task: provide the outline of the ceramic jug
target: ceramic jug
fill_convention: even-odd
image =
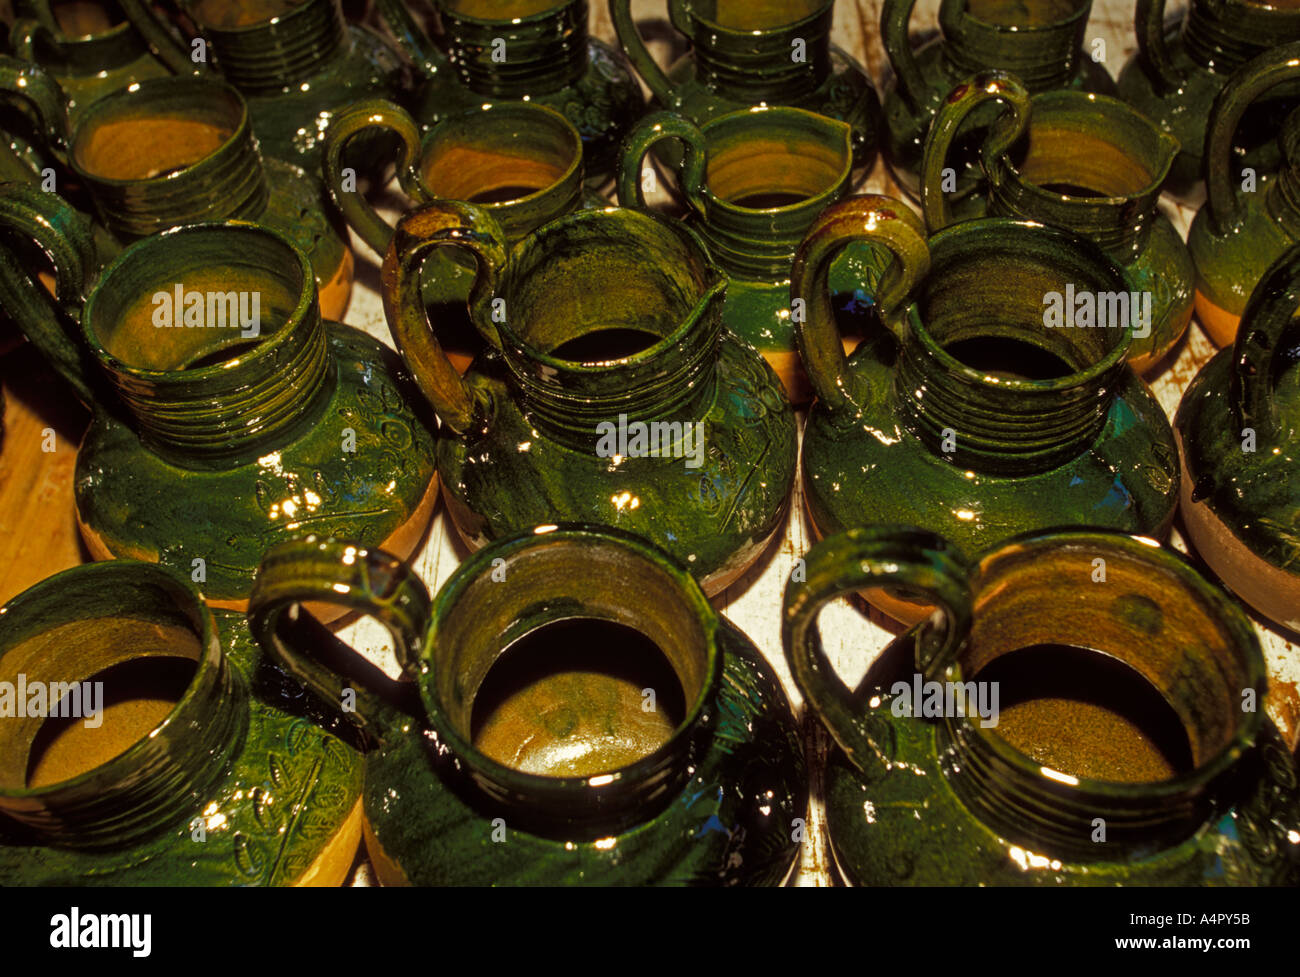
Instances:
[[[806,579],[792,580],[786,590],[781,636],[798,687],[837,743],[826,772],[826,810],[833,860],[852,884],[1167,885],[1294,885],[1300,878],[1300,800],[1295,761],[1262,708],[1267,678],[1258,638],[1240,607],[1175,553],[1146,538],[1096,531],[1056,531],[1008,540],[968,563],[960,551],[932,533],[899,527],[875,527],[839,534],[815,546],[806,557]],[[846,688],[831,669],[817,637],[816,614],[829,599],[857,588],[883,585],[906,587],[940,608],[935,617],[887,646],[856,693]]]
[[[1123,307],[1129,286],[1122,269],[1094,243],[1058,229],[999,217],[956,223],[925,240],[919,219],[901,203],[886,197],[849,198],[827,209],[815,222],[794,261],[791,295],[805,298],[809,315],[798,331],[801,355],[819,399],[810,410],[802,445],[803,494],[816,533],[825,537],[855,526],[884,523],[915,525],[943,535],[969,557],[1023,531],[1081,524],[1158,536],[1168,529],[1177,502],[1178,470],[1172,431],[1160,405],[1124,360],[1130,337]],[[848,241],[869,241],[893,252],[895,265],[875,293],[882,325],[846,360],[830,311],[825,278],[827,265]],[[867,598],[898,619],[914,624],[922,610],[882,593]]]
[[[756,560],[784,522],[796,464],[796,427],[779,381],[755,350],[734,337],[721,323],[726,281],[695,234],[655,215],[626,210],[580,211],[546,224],[507,252],[503,233],[488,213],[469,204],[436,201],[409,214],[399,223],[383,267],[384,306],[397,347],[441,419],[437,452],[449,513],[462,537],[475,550],[495,538],[539,525],[571,520],[611,526],[645,535],[688,567],[710,595],[719,592]],[[479,260],[469,313],[489,348],[462,379],[440,350],[441,323],[426,316],[418,272],[425,257],[447,246],[465,247]]]
[[[104,96],[82,113],[76,126],[68,126],[58,88],[45,73],[26,63],[0,56],[0,87],[25,100],[42,121],[49,153],[64,163],[65,180],[54,185],[61,192],[67,179],[74,180],[97,214],[96,247],[100,263],[112,259],[127,243],[174,226],[198,220],[242,219],[259,222],[290,238],[311,260],[323,313],[330,319],[341,319],[351,295],[354,262],[343,223],[328,207],[320,180],[291,164],[272,158],[264,159],[252,131],[246,103],[238,91],[216,78],[174,77],[147,81]]]
[[[99,97],[147,79],[168,76],[170,70],[150,50],[145,38],[139,33],[114,0],[89,0],[77,3],[61,3],[50,0],[20,0],[15,6],[16,20],[10,32],[13,55],[39,65],[55,79],[66,95],[69,120],[75,124],[84,110]]]
[[[367,849],[379,880],[389,885],[614,884],[775,885],[796,866],[808,790],[798,726],[777,680],[749,639],[712,609],[691,575],[661,550],[632,535],[606,530],[551,525],[497,541],[462,563],[433,600],[409,567],[379,551],[340,541],[311,540],[274,547],[259,570],[249,618],[262,647],[309,687],[333,702],[353,690],[356,720],[368,737],[364,830]],[[394,696],[372,678],[345,677],[320,662],[323,650],[346,664],[347,647],[293,608],[301,601],[331,600],[374,617],[389,629],[406,682],[394,684],[419,695]]]
[[[1281,151],[1282,165],[1273,172],[1249,168],[1235,150],[1232,142],[1251,106],[1260,104],[1262,95],[1300,79],[1300,41],[1266,52],[1239,69],[1221,89],[1210,112],[1205,151],[1206,200],[1193,221],[1186,240],[1197,271],[1195,303],[1199,321],[1213,341],[1220,347],[1233,345],[1245,304],[1266,270],[1300,239],[1300,110],[1291,113],[1279,129],[1271,130]]]
[[[258,0],[233,5],[225,0],[176,0],[194,34],[182,44],[144,0],[119,0],[160,56],[179,75],[214,66],[247,100],[254,130],[266,154],[295,163],[314,175],[321,171],[324,135],[333,116],[357,100],[372,97],[397,98],[408,85],[400,55],[377,31],[345,22],[338,0]],[[371,176],[378,172],[368,164],[370,153],[388,148],[374,143],[364,152],[360,146],[353,165]],[[202,40],[205,57],[196,61],[197,41]]]
[[[677,180],[689,203],[688,223],[699,233],[728,277],[723,317],[725,328],[760,351],[781,380],[792,403],[805,403],[812,395],[798,358],[789,301],[790,266],[795,251],[818,212],[848,192],[852,167],[852,136],[848,124],[796,108],[777,106],[737,112],[713,119],[700,128],[676,113],[653,113],[641,121],[626,141],[618,185],[619,205],[645,210],[642,179],[643,157],[663,140],[676,139],[686,146]],[[854,269],[837,267],[835,285],[854,281]]]
[[[1161,187],[1178,150],[1177,141],[1117,98],[1064,89],[1032,96],[1016,78],[1000,71],[975,75],[954,89],[939,111],[927,137],[922,170],[921,200],[928,230],[932,233],[963,217],[991,215],[1039,221],[1072,231],[1096,242],[1125,270],[1132,291],[1151,295],[1149,315],[1135,330],[1127,361],[1140,373],[1160,362],[1185,332],[1192,312],[1195,271],[1187,247],[1169,219],[1157,210]],[[1002,103],[1003,111],[989,131],[979,156],[987,193],[966,197],[962,208],[951,206],[946,188],[955,188],[955,170],[948,168],[948,154],[965,118],[990,101]]]
[[[1300,303],[1300,248],[1293,246],[1274,262],[1253,291],[1233,347],[1222,350],[1200,370],[1184,394],[1175,419],[1182,461],[1181,513],[1194,548],[1235,594],[1262,614],[1294,632],[1300,632],[1300,406],[1300,371],[1296,367],[1296,351],[1300,333],[1294,316]]]
[[[0,226],[33,239],[49,254],[58,278],[58,306],[33,288],[7,253],[0,253],[0,294],[27,334],[91,409],[93,417],[78,452],[74,495],[83,538],[95,559],[132,558],[162,563],[202,582],[205,597],[217,607],[243,608],[260,555],[271,543],[325,527],[410,555],[430,522],[437,493],[431,422],[395,353],[357,329],[322,320],[309,264],[287,239],[263,226],[238,222],[186,225],[144,239],[127,248],[91,285],[88,233],[74,212],[53,195],[13,186],[0,190]]]
[[[319,703],[259,653],[243,615],[208,608],[189,579],[155,565],[127,560],[77,566],[32,586],[0,609],[0,738],[0,875],[8,885],[340,885],[348,875],[361,835],[364,759],[348,742],[357,738],[334,704]]]
[[[414,119],[395,103],[372,99],[345,110],[331,124],[325,146],[325,179],[331,195],[349,224],[382,260],[394,229],[380,216],[342,162],[353,136],[375,128],[393,133],[400,145],[397,170],[400,187],[413,205],[439,199],[464,200],[481,206],[494,217],[511,245],[540,226],[582,206],[608,206],[595,192],[585,191],[581,136],[566,118],[544,105],[525,102],[495,102],[447,119],[421,137]],[[465,313],[475,271],[472,257],[448,249],[427,261],[422,270],[424,305],[448,327],[441,345],[462,374],[483,343]]]
[[[869,171],[879,146],[879,99],[867,71],[845,51],[830,42],[834,0],[796,0],[782,3],[769,0],[667,0],[671,24],[691,43],[691,50],[665,72],[647,49],[630,12],[631,0],[610,0],[610,13],[625,53],[653,94],[658,107],[676,112],[700,126],[728,113],[761,105],[790,105],[848,123],[852,132],[855,167]]]
[[[895,181],[913,199],[918,199],[920,169],[926,136],[934,117],[951,89],[976,72],[995,68],[1015,74],[1031,93],[1067,88],[1112,95],[1116,89],[1105,68],[1081,48],[1092,0],[941,0],[938,13],[941,34],[913,50],[907,31],[915,0],[883,0],[879,32],[895,78],[886,86],[883,99],[885,155]],[[977,126],[987,125],[994,111],[975,113],[958,137],[953,158],[960,196],[974,192],[978,184],[977,159],[978,145],[971,136]]]
[[[1138,51],[1118,75],[1119,96],[1177,138],[1181,148],[1166,189],[1182,196],[1190,193],[1202,178],[1210,109],[1221,89],[1243,65],[1274,46],[1300,41],[1300,10],[1291,4],[1252,0],[1190,0],[1182,20],[1172,33],[1165,28],[1166,0],[1137,0],[1135,17]],[[1274,139],[1283,118],[1300,97],[1300,89],[1294,85],[1261,102],[1244,115],[1241,130],[1227,136],[1243,164],[1265,173],[1277,169],[1278,157]]]
[[[645,110],[640,87],[623,57],[611,46],[588,35],[589,0],[436,0],[443,51],[437,48],[402,0],[377,0],[377,8],[420,74],[412,113],[424,128],[437,125],[444,119],[493,102],[524,100],[550,107],[565,116],[582,135],[587,182],[596,187],[608,184],[614,173],[620,139]]]

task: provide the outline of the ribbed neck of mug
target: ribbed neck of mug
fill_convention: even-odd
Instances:
[[[227,28],[200,23],[203,35],[212,45],[214,58],[226,79],[242,91],[253,93],[268,93],[305,81],[318,73],[337,56],[347,40],[346,25],[338,0],[305,0],[301,4],[278,16],[256,24]]]
[[[512,20],[490,20],[466,17],[442,9],[440,16],[447,39],[447,58],[463,83],[474,93],[497,98],[518,99],[552,93],[573,85],[582,78],[587,68],[588,22],[588,0],[570,0],[542,14]]]
[[[1292,239],[1300,239],[1300,112],[1296,112],[1287,117],[1278,140],[1282,150],[1283,164],[1267,192],[1266,203],[1268,211],[1273,218]]]
[[[57,73],[78,77],[85,77],[121,68],[148,54],[148,49],[140,35],[129,22],[125,21],[101,33],[79,37],[69,36],[61,33],[52,35],[55,50],[49,53],[58,59]],[[40,35],[37,36],[37,56],[42,57]],[[45,63],[46,68],[56,67]]]
[[[722,333],[723,283],[718,283],[709,291],[684,324],[669,337],[628,358],[607,363],[577,363],[546,356],[515,337],[503,336],[505,361],[512,383],[531,422],[551,437],[578,450],[595,450],[605,424],[615,425],[679,420],[701,416],[697,406],[714,394],[718,348]]]
[[[695,225],[716,263],[734,278],[752,281],[777,281],[790,278],[792,260],[799,245],[813,221],[826,204],[827,197],[817,197],[803,203],[765,211],[744,208],[721,202],[714,204],[707,219]]]
[[[230,760],[241,748],[247,729],[247,692],[242,679],[225,659],[211,612],[200,606],[194,594],[195,633],[205,637],[194,678],[176,706],[159,726],[118,756],[70,780],[0,798],[0,808],[29,829],[41,841],[63,847],[86,849],[130,846],[158,832],[183,826],[226,774]],[[161,571],[124,562],[116,567],[122,575]],[[175,581],[152,585],[158,593],[165,588],[180,589]],[[114,587],[114,581],[105,573],[104,587]]]
[[[1247,62],[1279,43],[1300,38],[1300,16],[1295,12],[1249,3],[1193,0],[1189,5],[1184,22],[1182,36],[1185,50],[1195,64],[1216,74],[1230,75]]]
[[[830,44],[833,10],[829,4],[825,9],[798,22],[781,27],[749,32],[722,28],[703,20],[694,20],[692,38],[697,80],[720,97],[747,104],[756,104],[769,101],[779,104],[794,104],[812,95],[830,76],[832,70]],[[802,44],[802,60],[795,60],[796,43]]]
[[[1122,263],[1133,260],[1141,249],[1159,215],[1158,211],[1159,185],[1128,197],[1094,198],[1067,195],[1050,191],[1020,179],[1009,167],[1004,167],[998,178],[990,181],[990,214],[1039,222],[1069,229],[1093,241]]]
[[[1024,27],[1012,28],[979,20],[969,13],[964,2],[943,4],[939,14],[944,38],[943,53],[959,78],[992,68],[1013,72],[1031,94],[1065,86],[1077,71],[1082,40],[1087,20],[1087,8],[1058,23],[1041,27]]]

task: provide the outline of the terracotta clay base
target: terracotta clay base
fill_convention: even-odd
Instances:
[[[382,886],[410,886],[410,882],[400,868],[387,854],[375,836],[368,819],[362,818],[362,826],[365,849],[377,879]]]
[[[297,887],[340,887],[346,880],[362,837],[363,813],[363,800],[359,797],[347,818],[302,875],[292,884]]]
[[[1189,307],[1174,331],[1172,338],[1161,347],[1143,355],[1129,357],[1128,363],[1140,376],[1145,374],[1153,368],[1159,366],[1168,353],[1177,345],[1185,333],[1190,323],[1193,309]]]
[[[1196,314],[1203,329],[1217,347],[1222,348],[1234,344],[1241,317],[1226,310],[1211,301],[1198,289],[1195,293],[1194,302]]]
[[[342,322],[350,300],[354,276],[354,258],[350,248],[344,248],[344,258],[337,267],[329,281],[320,285],[318,291],[321,314],[324,319]]]
[[[797,351],[759,351],[780,380],[790,403],[797,408],[809,404],[815,395],[802,364],[802,359]],[[842,344],[846,356],[851,355],[861,340],[856,337],[842,337]]]

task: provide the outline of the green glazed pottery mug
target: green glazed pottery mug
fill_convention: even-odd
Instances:
[[[883,95],[885,155],[896,183],[914,200],[919,198],[919,177],[926,137],[934,117],[953,88],[977,72],[996,69],[1013,73],[1032,94],[1063,88],[1113,95],[1116,87],[1104,67],[1083,50],[1084,33],[1091,9],[1091,0],[940,0],[938,15],[940,34],[914,49],[907,32],[915,0],[883,0],[879,33],[894,75]],[[976,112],[956,137],[952,160],[957,171],[957,195],[968,195],[978,188],[977,131],[988,125],[994,112]]]
[[[968,557],[1028,530],[1079,524],[1159,536],[1170,527],[1178,496],[1178,466],[1172,431],[1160,405],[1124,360],[1131,336],[1124,308],[1130,285],[1121,268],[1092,242],[1055,228],[998,217],[956,223],[925,240],[919,219],[898,200],[869,195],[836,203],[818,218],[795,259],[791,295],[805,298],[809,315],[797,332],[806,370],[818,395],[805,427],[802,449],[803,493],[815,531],[822,537],[872,523],[915,525],[942,535]],[[846,360],[831,312],[825,271],[845,242],[868,241],[891,251],[895,262],[874,293],[882,325]],[[914,624],[924,612],[916,604],[875,593],[867,598],[898,619]],[[1089,302],[1096,315],[1084,321]]]
[[[7,253],[0,253],[0,296],[31,339],[90,409],[93,417],[78,452],[74,491],[79,523],[88,549],[96,559],[130,558],[159,562],[203,582],[204,595],[216,606],[243,609],[260,556],[271,543],[325,527],[410,555],[430,521],[437,494],[431,421],[396,354],[359,330],[322,319],[309,264],[287,239],[260,225],[239,223],[184,225],[130,245],[92,284],[88,234],[74,212],[53,195],[10,185],[0,190],[0,226],[34,240],[49,255],[57,277],[57,304],[35,288]]]
[[[101,261],[107,262],[127,243],[174,226],[195,221],[235,219],[257,221],[290,238],[312,263],[322,308],[326,318],[341,319],[350,298],[354,263],[343,222],[326,207],[321,180],[286,162],[263,158],[250,126],[247,105],[238,91],[216,78],[174,77],[147,81],[104,96],[82,113],[79,122],[69,130],[57,86],[43,73],[0,57],[0,86],[26,100],[45,123],[50,153],[60,158],[91,199],[104,231],[95,238]]]
[[[275,547],[265,554],[250,607],[250,623],[265,652],[330,702],[355,694],[353,718],[368,737],[364,830],[367,849],[381,883],[422,885],[573,884],[776,885],[788,878],[797,863],[809,791],[798,727],[778,680],[747,637],[713,610],[691,575],[661,550],[630,534],[584,527],[548,526],[497,541],[463,562],[433,600],[409,567],[382,552],[339,541],[314,539]],[[319,661],[323,650],[345,664],[350,649],[295,610],[300,602],[326,600],[372,616],[389,630],[406,683],[347,678]],[[382,695],[397,684],[407,695]]]
[[[644,535],[688,567],[709,594],[718,593],[755,561],[784,523],[797,462],[795,417],[775,375],[753,348],[735,338],[721,323],[726,280],[694,233],[655,215],[620,209],[578,211],[541,227],[507,252],[505,237],[488,212],[469,204],[438,201],[411,212],[399,223],[383,267],[384,306],[396,345],[441,420],[437,451],[449,514],[470,548],[533,526],[569,521],[612,526]],[[420,267],[425,257],[447,247],[465,247],[477,257],[479,271],[469,302],[472,320],[487,348],[462,379],[441,350],[442,322],[428,317],[421,295]]]
[[[1070,230],[1094,241],[1119,263],[1144,304],[1128,355],[1129,364],[1140,373],[1159,363],[1184,334],[1192,314],[1195,268],[1180,234],[1157,207],[1162,186],[1179,148],[1176,140],[1116,98],[1071,90],[1056,90],[1031,96],[1017,78],[1002,72],[984,72],[955,87],[938,112],[925,142],[920,201],[931,234],[962,217],[993,215],[1037,221]],[[960,212],[950,204],[946,188],[955,189],[955,171],[948,169],[948,154],[965,119],[989,101],[1001,102],[1004,111],[990,128],[979,157],[986,182],[986,196],[974,195],[963,200]]]
[[[631,0],[609,0],[610,14],[624,51],[653,94],[657,107],[678,113],[701,127],[721,115],[757,106],[790,105],[842,121],[850,127],[855,168],[864,173],[872,167],[879,145],[879,100],[868,73],[853,57],[830,41],[835,0],[666,0],[671,23],[691,44],[691,50],[665,72],[647,49],[631,13]]]
[[[620,139],[644,112],[644,97],[627,63],[615,48],[588,35],[589,0],[435,0],[442,49],[437,48],[402,0],[378,0],[376,7],[414,65],[419,78],[413,98],[413,114],[423,128],[439,125],[443,120],[498,101],[525,101],[546,106],[562,114],[581,134],[587,182],[595,188],[608,184],[614,173]]]
[[[872,527],[839,534],[816,545],[806,556],[806,576],[787,585],[782,622],[783,647],[797,685],[836,743],[826,774],[826,811],[833,859],[851,884],[1165,885],[1293,885],[1300,881],[1300,794],[1295,760],[1262,708],[1267,678],[1258,638],[1240,607],[1177,554],[1150,539],[1110,532],[1056,531],[1007,540],[970,563],[939,536],[909,527]],[[817,614],[826,601],[857,589],[883,585],[908,587],[939,608],[931,619],[887,646],[857,691],[847,689],[832,670],[818,640]]]
[[[340,885],[348,875],[361,837],[364,759],[350,744],[355,732],[338,711],[308,696],[259,652],[242,614],[210,610],[188,578],[156,565],[126,560],[77,566],[36,584],[0,608],[0,879],[19,885]]]
[[[1190,0],[1180,23],[1171,32],[1165,26],[1166,0],[1137,0],[1134,23],[1139,49],[1119,73],[1118,84],[1119,96],[1178,139],[1181,148],[1166,189],[1187,196],[1202,178],[1211,107],[1223,87],[1248,62],[1272,48],[1300,40],[1300,11],[1293,3],[1264,0]],[[1274,140],[1280,123],[1300,95],[1300,89],[1292,85],[1243,113],[1241,129],[1226,134],[1239,163],[1262,173],[1277,169],[1278,158]]]
[[[151,52],[147,43],[114,0],[82,0],[76,4],[52,0],[18,0],[14,7],[17,18],[9,32],[13,53],[20,58],[38,65],[52,76],[66,95],[70,120],[75,124],[84,110],[98,98],[150,78],[165,77],[170,73],[166,65]]]
[[[386,130],[396,135],[400,153],[397,169],[399,185],[414,206],[439,199],[467,201],[483,207],[496,219],[511,246],[539,227],[582,206],[608,206],[594,192],[585,192],[581,136],[565,117],[542,104],[498,101],[447,119],[421,137],[413,117],[391,102],[372,100],[351,107],[332,121],[325,145],[325,179],[331,195],[351,227],[383,259],[394,232],[344,170],[345,151],[356,134],[375,129]],[[429,259],[422,272],[425,306],[449,327],[442,347],[462,374],[483,344],[464,312],[476,271],[471,256],[448,250]]]
[[[848,192],[853,162],[851,128],[845,123],[796,108],[778,106],[737,112],[716,118],[699,128],[677,113],[653,113],[641,121],[626,140],[618,184],[619,205],[645,210],[642,179],[643,158],[660,140],[677,139],[685,146],[678,179],[691,211],[686,220],[698,233],[728,277],[723,323],[733,334],[756,348],[778,375],[792,404],[806,403],[812,393],[799,362],[789,301],[790,264],[800,241],[819,212]]]
[[[1276,171],[1249,170],[1234,148],[1234,134],[1239,132],[1251,106],[1260,104],[1261,96],[1283,84],[1300,81],[1300,40],[1268,51],[1241,67],[1220,90],[1213,103],[1206,132],[1204,162],[1207,197],[1191,225],[1187,241],[1197,272],[1195,302],[1198,318],[1210,338],[1220,347],[1233,345],[1246,302],[1267,269],[1300,239],[1300,110],[1290,112],[1282,126],[1269,129],[1281,150],[1282,164]]]
[[[1273,263],[1254,290],[1233,347],[1220,351],[1195,377],[1181,400],[1175,420],[1182,461],[1181,513],[1192,545],[1219,577],[1246,603],[1278,624],[1300,634],[1300,412],[1300,376],[1296,353],[1300,332],[1295,316],[1300,303],[1300,246],[1293,246]]]
[[[333,116],[357,100],[374,97],[397,98],[406,90],[406,73],[399,54],[376,30],[345,22],[338,0],[182,0],[173,3],[194,32],[181,43],[146,0],[119,0],[137,28],[149,38],[152,47],[177,75],[205,71],[210,62],[247,100],[253,129],[266,154],[298,165],[314,175],[321,173],[324,135]],[[369,157],[387,146],[378,142],[357,149],[353,164],[368,176],[378,174]],[[206,59],[195,62],[194,49],[202,39]]]

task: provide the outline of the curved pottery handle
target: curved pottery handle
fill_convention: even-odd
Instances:
[[[981,151],[981,163],[986,175],[990,172],[992,161],[1007,154],[1026,129],[1030,118],[1030,95],[1017,78],[1005,72],[991,71],[975,75],[955,87],[945,100],[931,125],[925,142],[921,181],[921,204],[927,227],[932,234],[952,223],[952,215],[943,188],[943,173],[949,150],[963,122],[975,108],[989,101],[1003,102],[1004,109],[989,127]]]
[[[54,193],[26,184],[0,185],[0,229],[9,230],[34,242],[48,257],[55,272],[55,299],[30,279],[28,270],[8,248],[0,246],[0,301],[26,335],[67,382],[73,386],[82,402],[93,408],[102,401],[97,370],[87,346],[77,331],[89,277],[97,267],[90,225],[82,215]]]
[[[123,12],[143,38],[150,49],[168,69],[180,75],[205,73],[209,70],[206,61],[195,61],[191,52],[145,0],[118,0]]]
[[[323,170],[327,189],[349,226],[380,256],[386,252],[393,234],[393,227],[385,221],[355,185],[355,173],[349,178],[344,171],[343,160],[347,147],[358,133],[375,127],[396,133],[401,142],[401,155],[397,165],[397,176],[403,192],[414,201],[422,203],[432,199],[419,174],[418,165],[421,155],[421,142],[418,127],[410,115],[398,105],[385,99],[368,99],[356,103],[339,114],[331,121],[325,138]]]
[[[1300,347],[1300,326],[1295,317],[1300,305],[1300,244],[1291,248],[1272,264],[1252,292],[1245,309],[1233,349],[1233,367],[1230,377],[1230,396],[1241,426],[1254,428],[1260,436],[1276,438],[1285,435],[1286,430],[1275,404],[1274,387],[1285,366],[1284,356],[1294,359],[1296,349]]]
[[[853,694],[836,675],[822,648],[817,619],[821,608],[832,599],[868,587],[898,585],[916,590],[938,607],[931,617],[910,632],[915,638],[916,667],[927,680],[942,680],[970,630],[971,600],[967,567],[957,550],[939,536],[916,528],[884,526],[849,530],[821,541],[805,557],[805,581],[790,580],[785,589],[782,622],[782,643],[796,685],[853,764],[866,774],[884,751],[876,733]]]
[[[705,137],[699,128],[689,120],[673,112],[658,112],[645,117],[625,138],[620,160],[617,188],[618,203],[621,207],[647,210],[641,183],[641,175],[644,157],[661,140],[672,138],[680,140],[685,149],[678,167],[679,184],[691,207],[702,219],[707,219],[711,197],[706,183],[707,153]]]
[[[1165,41],[1165,0],[1137,0],[1134,23],[1139,53],[1144,62],[1153,69],[1154,75],[1152,79],[1159,95],[1178,89],[1185,78],[1176,68]]]
[[[885,247],[895,257],[874,298],[885,326],[901,340],[905,328],[902,321],[912,290],[928,271],[930,260],[923,224],[913,211],[900,201],[882,195],[865,195],[845,199],[821,212],[801,244],[793,260],[790,296],[792,310],[800,300],[806,306],[802,322],[796,318],[796,337],[803,365],[817,395],[832,410],[852,410],[865,399],[860,380],[848,368],[831,301],[827,275],[836,256],[850,242],[861,241]]]
[[[1300,40],[1271,49],[1251,60],[1234,72],[1214,100],[1207,128],[1203,162],[1207,189],[1207,204],[1214,229],[1220,235],[1228,233],[1239,218],[1241,204],[1237,190],[1237,176],[1232,173],[1232,143],[1241,118],[1253,102],[1266,91],[1300,76]]]
[[[420,271],[426,257],[437,247],[465,247],[478,259],[477,273],[469,297],[469,312],[476,328],[488,343],[499,350],[502,344],[493,324],[493,303],[498,281],[505,267],[507,250],[503,233],[488,212],[471,204],[452,201],[435,201],[407,214],[397,225],[382,266],[382,289],[386,317],[398,350],[442,422],[458,435],[467,431],[479,413],[469,389],[438,343],[423,303]]]
[[[326,702],[341,705],[348,688],[355,694],[355,709],[343,712],[376,743],[398,727],[407,714],[384,699],[372,688],[355,688],[321,659],[364,661],[359,654],[300,609],[305,602],[330,602],[367,614],[381,623],[392,636],[397,659],[404,672],[414,674],[431,618],[431,599],[425,585],[403,562],[385,552],[344,541],[310,536],[273,545],[266,551],[257,570],[248,610],[250,629],[264,652]]]
[[[609,0],[609,12],[623,52],[654,95],[665,106],[673,107],[677,101],[675,87],[648,49],[637,28],[630,10],[631,0]],[[684,32],[685,13],[679,0],[669,0],[670,16],[675,27]]]
[[[443,61],[442,56],[425,31],[419,26],[406,8],[403,0],[376,0],[376,8],[399,45],[426,76],[435,75]]]
[[[880,28],[881,40],[896,78],[896,89],[914,111],[923,108],[927,86],[912,49],[908,34],[909,23],[915,0],[883,0]]]
[[[66,165],[69,147],[69,129],[66,96],[59,84],[40,66],[32,62],[0,54],[0,88],[26,102],[34,112],[47,147],[60,162]]]

